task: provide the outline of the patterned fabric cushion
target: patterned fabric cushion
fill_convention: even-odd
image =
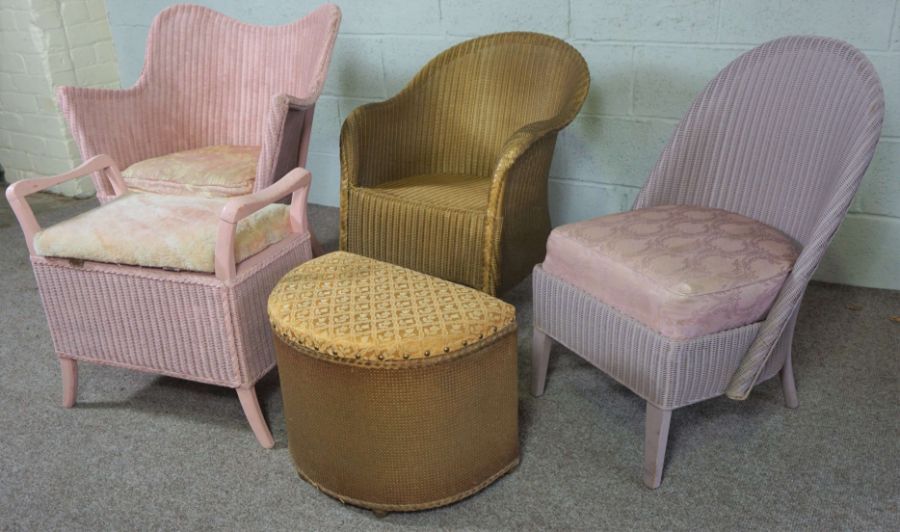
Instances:
[[[688,206],[658,206],[592,219],[556,228],[549,237],[544,269],[593,295],[602,301],[666,336],[675,339],[693,338],[752,323],[764,318],[798,255],[798,248],[791,239],[776,229],[746,217],[722,210]]]
[[[384,262],[345,252],[334,252],[306,262],[285,275],[271,293],[268,304],[268,313],[274,332],[285,342],[296,347],[313,349],[327,355],[357,361],[411,360],[446,356],[491,339],[515,326],[515,309],[511,305],[476,290]]]
[[[260,150],[259,146],[246,146],[219,145],[174,153],[141,161],[131,165],[122,172],[123,178],[129,188],[139,191],[180,195],[232,196],[248,194],[252,192]]]
[[[131,193],[40,232],[34,238],[34,246],[38,255],[201,272],[214,272],[214,250],[220,213],[228,199],[161,195],[145,193]],[[235,252],[237,262],[248,258],[288,235],[291,230],[287,205],[278,204],[268,206],[240,221],[236,227]]]

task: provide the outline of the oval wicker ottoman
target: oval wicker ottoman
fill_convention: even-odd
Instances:
[[[338,251],[307,262],[285,275],[270,294],[268,310],[274,334],[290,451],[299,474],[322,491],[344,502],[381,512],[419,510],[450,504],[477,492],[517,465],[519,457],[518,441],[516,327],[514,307],[478,291],[397,266],[348,253]]]

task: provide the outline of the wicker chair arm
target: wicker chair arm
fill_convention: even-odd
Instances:
[[[266,120],[266,124],[263,135],[254,191],[259,191],[268,187],[280,177],[286,175],[293,168],[305,166],[309,145],[311,127],[316,99],[315,97],[300,98],[286,94],[279,94],[273,98]]]
[[[829,203],[820,215],[810,240],[802,249],[756,337],[732,377],[725,394],[731,399],[740,400],[746,399],[762,373],[786,326],[799,307],[808,284],[825,254],[847,211],[853,196],[853,192],[839,196]]]
[[[340,137],[340,153],[342,186],[370,187],[403,177],[398,170],[404,154],[404,148],[410,148],[403,143],[404,132],[415,119],[416,111],[415,106],[408,102],[404,92],[385,101],[369,103],[358,107],[351,112],[343,124]]]
[[[73,170],[56,176],[32,178],[19,181],[9,186],[6,191],[6,197],[23,231],[29,251],[34,255],[33,242],[34,235],[42,229],[26,200],[27,196],[46,190],[61,183],[91,174],[104,180],[104,186],[113,192],[114,197],[125,193],[127,189],[116,164],[110,156],[103,154],[91,158]]]
[[[532,209],[546,203],[546,185],[558,131],[568,123],[555,120],[547,120],[526,125],[519,129],[505,142],[494,168],[488,201],[485,237],[485,270],[484,287],[495,286],[500,274],[500,254],[499,244],[504,223],[518,223],[520,218]]]
[[[533,145],[542,138],[549,134],[559,132],[568,122],[560,123],[560,120],[551,119],[530,123],[520,128],[509,137],[501,149],[496,161],[493,172],[493,181],[503,180],[519,158]]]
[[[306,206],[311,180],[311,173],[303,168],[295,168],[273,184],[263,190],[247,195],[234,198],[226,203],[220,215],[214,258],[216,277],[224,281],[232,279],[235,275],[236,266],[234,257],[236,226],[240,220],[267,206],[275,203],[288,195],[292,196],[289,213],[293,233],[303,233],[308,232]]]
[[[154,111],[152,100],[146,97],[143,85],[139,84],[129,89],[106,89],[73,87],[65,86],[57,89],[57,96],[62,113],[79,148],[82,159],[86,161],[97,155],[106,154],[124,169],[138,161],[157,155],[153,150],[155,145],[159,144],[158,132],[146,126],[146,116]],[[96,172],[92,179],[99,199],[102,203],[115,196],[114,191],[108,188],[106,180]]]

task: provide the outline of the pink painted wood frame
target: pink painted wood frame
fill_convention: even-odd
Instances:
[[[215,251],[215,275],[81,261],[77,264],[63,258],[47,258],[35,255],[32,239],[42,229],[27,201],[28,196],[64,182],[92,173],[104,179],[115,197],[128,192],[115,163],[108,155],[98,155],[71,171],[57,176],[24,180],[11,185],[5,193],[23,230],[62,372],[64,408],[75,406],[77,392],[78,360],[133,369],[235,388],[247,419],[260,445],[268,449],[275,445],[260,408],[253,384],[275,365],[265,310],[268,291],[287,270],[312,257],[306,205],[312,175],[304,168],[294,168],[274,184],[252,194],[227,200],[220,214]],[[235,228],[241,219],[290,195],[291,235],[237,265],[234,256]],[[184,322],[191,332],[176,333],[169,338],[159,338],[159,332],[179,327]],[[130,323],[132,327],[120,328],[97,324]]]

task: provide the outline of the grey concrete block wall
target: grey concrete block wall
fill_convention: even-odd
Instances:
[[[885,88],[888,112],[882,142],[847,219],[817,276],[821,279],[858,285],[900,289],[900,13],[900,0],[568,0],[339,0],[344,18],[325,92],[318,105],[309,164],[314,180],[311,202],[338,205],[339,153],[338,138],[342,120],[358,105],[383,99],[399,91],[421,66],[438,52],[469,37],[498,31],[525,30],[549,33],[569,41],[581,51],[591,68],[593,88],[581,114],[559,139],[550,182],[551,212],[555,225],[628,209],[672,130],[694,96],[716,72],[741,53],[766,40],[788,34],[812,33],[845,39],[865,51],[876,66]],[[106,0],[123,84],[131,85],[140,73],[147,31],[154,15],[174,0]],[[250,23],[277,24],[298,18],[321,2],[310,0],[193,0]]]

